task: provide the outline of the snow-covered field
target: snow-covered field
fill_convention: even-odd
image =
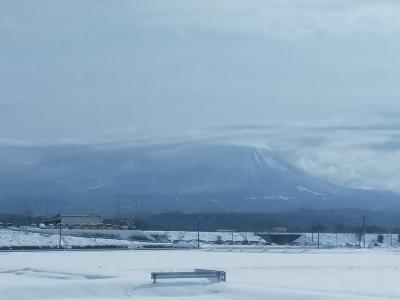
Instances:
[[[157,248],[161,247],[166,248],[184,248],[193,247],[193,245],[186,243],[173,244],[169,243],[138,242],[134,241],[116,239],[94,238],[81,237],[62,235],[61,240],[61,245],[63,248],[104,247],[123,247],[127,249],[140,249],[144,247],[151,248]],[[0,250],[10,247],[38,247],[57,248],[59,245],[59,235],[42,232],[38,233],[21,230],[0,229]]]
[[[0,232],[0,247],[17,246],[38,246],[57,247],[59,244],[59,235],[52,235],[44,233],[36,233],[20,231],[1,229]],[[121,240],[102,239],[96,238],[87,238],[68,236],[62,236],[61,242],[62,246],[98,246],[121,245],[130,245],[129,241]]]
[[[138,230],[131,230],[95,229],[62,229],[62,234],[64,235],[80,237],[95,238],[102,238],[124,240],[147,241],[149,242],[156,240],[153,238],[144,231]],[[27,231],[31,232],[44,234],[59,235],[59,229],[47,229],[33,228],[29,227]]]
[[[17,252],[0,252],[0,299],[173,299],[288,299],[337,299],[341,300],[382,299],[400,299],[400,288],[397,281],[400,276],[400,251],[384,249],[365,249],[314,250],[272,250],[259,252],[202,250],[108,251]],[[187,271],[196,268],[220,269],[227,271],[227,283],[211,283],[204,279],[178,279],[162,280],[153,285],[150,279],[150,271],[171,270]]]
[[[210,244],[213,244],[220,238],[222,242],[227,243],[231,242],[232,236],[236,245],[241,244],[245,241],[252,243],[263,244],[263,239],[251,232],[233,232],[233,237],[231,232],[200,232],[200,240],[206,247]],[[363,245],[363,238],[360,243],[359,235],[352,233],[320,233],[319,238],[320,247],[354,247],[359,245]],[[400,242],[397,234],[366,234],[365,239],[366,247],[400,247]],[[180,241],[196,243],[197,239],[197,232],[179,231],[148,231],[147,233],[154,235],[160,235],[165,236],[168,241]],[[295,241],[294,245],[297,245],[301,247],[316,247],[318,243],[318,235],[315,233],[301,233],[301,237]],[[378,235],[381,235],[382,241],[379,241]]]
[[[232,240],[232,233],[228,232],[200,232],[200,243],[203,248],[253,249],[270,248],[317,248],[317,234],[306,233],[302,233],[300,238],[295,241],[293,245],[289,246],[265,245],[265,241],[253,233],[239,232],[233,232],[234,247],[230,245]],[[38,229],[36,232],[27,232],[23,230],[18,230],[0,229],[0,247],[24,246],[43,247],[57,247],[59,243],[59,237],[58,232],[50,232]],[[129,248],[136,248],[142,245],[151,245],[155,243],[144,243],[126,240],[122,239],[70,236],[68,230],[63,230],[61,243],[63,247],[108,246],[125,246]],[[360,243],[359,236],[353,233],[342,233],[338,234],[328,233],[321,233],[319,238],[320,248],[341,248],[345,247],[350,248],[359,246],[363,246],[363,239]],[[177,231],[170,231],[166,232],[158,231],[149,231],[143,233],[161,237],[161,241],[169,243],[174,242],[180,242],[174,246],[186,247],[192,245],[197,245],[197,232]],[[366,247],[381,248],[396,248],[400,247],[400,242],[397,234],[382,234],[379,241],[379,234],[366,234]],[[92,234],[87,229],[88,233],[82,233],[83,236]],[[223,245],[215,245],[219,239]],[[79,235],[75,231],[73,234]],[[159,242],[154,245],[160,245]]]

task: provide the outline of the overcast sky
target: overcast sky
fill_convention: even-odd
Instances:
[[[400,175],[394,162],[400,162],[400,84],[400,2],[392,1],[248,0],[89,1],[79,0],[51,1],[28,1],[2,0],[0,4],[0,138],[3,143],[91,142],[153,136],[195,136],[244,140],[277,148],[293,162],[316,175],[344,185],[371,188],[386,188],[400,191]]]

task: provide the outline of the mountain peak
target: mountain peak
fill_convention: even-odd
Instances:
[[[269,149],[237,145],[199,144],[176,144],[170,145],[108,147],[82,146],[36,147],[32,149],[28,147],[11,147],[0,149],[2,153],[0,160],[0,208],[20,207],[25,202],[34,207],[40,206],[41,199],[52,198],[59,210],[79,211],[85,208],[95,206],[98,210],[107,209],[115,203],[130,203],[134,198],[143,202],[142,208],[151,211],[155,209],[174,210],[203,210],[211,205],[217,210],[240,210],[255,211],[275,209],[285,210],[299,208],[327,208],[360,205],[360,191],[343,188],[320,180],[293,166]],[[366,205],[371,196],[366,192],[362,192],[362,199]],[[17,157],[24,157],[25,161],[19,162]]]

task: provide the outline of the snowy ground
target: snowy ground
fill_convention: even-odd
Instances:
[[[52,235],[44,233],[36,233],[21,231],[2,229],[0,231],[0,247],[3,246],[7,247],[10,246],[40,246],[57,247],[59,244],[59,235]],[[121,240],[116,240],[93,238],[87,238],[68,236],[62,236],[61,242],[63,246],[94,246],[125,245],[129,245],[129,241]]]
[[[241,244],[245,240],[251,243],[264,243],[263,239],[251,232],[234,232],[232,237],[232,232],[200,232],[200,240],[205,244],[214,244],[217,240],[219,236],[223,242],[228,243],[233,239],[236,244]],[[321,247],[354,247],[359,245],[363,245],[363,239],[360,243],[359,235],[352,233],[321,233],[319,236],[319,242]],[[365,240],[366,242],[366,247],[400,247],[400,242],[397,234],[381,234],[383,240],[384,241],[378,243],[378,237],[380,234],[366,234]],[[169,241],[182,241],[196,243],[197,239],[197,232],[179,231],[148,231],[149,234],[165,236]],[[301,237],[296,240],[294,244],[301,247],[317,247],[318,235],[315,233],[301,233]]]
[[[144,231],[138,230],[125,230],[103,229],[62,229],[62,234],[71,236],[93,238],[102,238],[124,240],[148,241],[149,243],[156,240],[153,238]],[[55,235],[59,235],[59,229],[46,229],[34,228],[28,227],[28,231],[30,232]]]
[[[305,233],[290,246],[265,245],[264,241],[253,233],[239,232],[233,232],[234,245],[230,246],[232,239],[232,233],[228,232],[200,232],[200,236],[201,246],[206,249],[215,248],[219,249],[224,248],[234,250],[253,249],[258,250],[266,248],[317,248],[317,234]],[[59,243],[59,234],[50,234],[46,231],[28,232],[21,230],[0,229],[0,247],[23,246],[34,246],[57,247]],[[86,237],[68,236],[68,230],[63,230],[62,242],[62,246],[67,247],[102,246],[125,246],[129,248],[137,248],[143,245],[167,245],[169,244],[152,243],[143,243],[119,239],[92,238]],[[353,233],[342,234],[322,233],[319,239],[321,248],[352,248],[360,245],[363,246],[363,240],[359,242],[359,236]],[[186,247],[192,245],[197,245],[197,232],[174,231],[164,232],[148,231],[149,234],[161,236],[161,241],[169,242],[181,242],[178,244],[168,246]],[[382,241],[379,241],[378,234],[366,234],[366,247],[381,248],[400,248],[400,242],[397,234],[381,234]],[[222,245],[215,245],[218,239],[222,240]],[[244,241],[248,241],[247,245],[243,245]]]
[[[151,248],[160,248],[158,247],[169,248],[173,247],[182,248],[193,247],[193,245],[186,243],[173,244],[169,243],[163,243],[141,242],[132,241],[115,239],[93,238],[78,237],[74,236],[62,235],[61,241],[61,245],[63,248],[82,247],[123,247],[131,249],[140,249],[144,247]],[[59,244],[59,235],[52,235],[45,232],[37,233],[21,230],[0,229],[0,248],[27,246],[28,247],[42,247],[57,248]]]
[[[341,300],[382,299],[400,299],[400,288],[397,281],[400,276],[400,252],[386,249],[342,249],[340,250],[272,250],[259,252],[202,250],[124,251],[5,252],[0,254],[0,299],[139,299],[274,299],[278,300],[285,299],[337,299]],[[173,279],[161,281],[154,286],[150,281],[150,271],[171,270],[187,271],[195,268],[206,268],[221,269],[227,271],[227,282],[218,284],[203,280]]]

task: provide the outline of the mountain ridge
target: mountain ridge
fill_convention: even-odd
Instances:
[[[50,199],[53,211],[78,212],[93,210],[108,213],[117,206],[129,211],[140,202],[140,209],[145,212],[175,211],[257,211],[292,210],[302,208],[324,209],[335,208],[358,208],[385,209],[400,208],[395,194],[387,192],[357,190],[338,186],[316,178],[287,162],[270,149],[239,145],[184,143],[180,144],[136,146],[128,145],[90,145],[31,147],[0,147],[0,208],[4,211],[21,211],[28,207],[36,213],[43,212],[44,199]]]

